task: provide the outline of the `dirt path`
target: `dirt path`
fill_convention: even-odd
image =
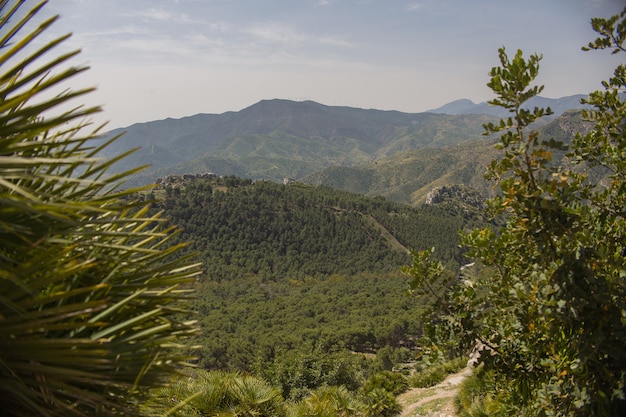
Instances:
[[[434,387],[426,388],[415,388],[399,396],[398,400],[403,407],[400,417],[456,417],[454,403],[454,398],[457,393],[459,384],[471,373],[470,369],[466,368],[458,373],[450,375],[442,382]]]

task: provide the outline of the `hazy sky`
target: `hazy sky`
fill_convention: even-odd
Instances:
[[[625,5],[624,0],[51,0],[46,13],[60,13],[61,19],[55,26],[55,33],[74,32],[68,46],[83,50],[77,61],[92,68],[80,78],[79,85],[94,85],[99,89],[90,99],[105,106],[104,118],[111,121],[109,127],[121,127],[137,122],[197,114],[237,111],[263,99],[279,98],[316,101],[325,104],[420,112],[463,97],[480,103],[493,97],[486,86],[489,69],[498,64],[497,49],[504,45],[511,55],[519,48],[526,53],[543,53],[540,82],[547,86],[542,95],[555,98],[590,91],[600,87],[600,81],[609,77],[621,56],[611,56],[606,52],[582,52],[580,48],[596,37],[588,22],[593,16],[607,17],[620,11]]]

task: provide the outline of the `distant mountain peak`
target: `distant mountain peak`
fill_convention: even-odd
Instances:
[[[507,110],[488,104],[487,102],[475,103],[468,99],[458,99],[435,109],[428,110],[427,112],[431,113],[452,115],[475,114],[484,114],[499,117],[506,117],[509,115]],[[580,100],[587,95],[579,94],[555,99],[538,96],[533,98],[528,101],[526,107],[530,108],[535,107],[550,107],[554,113],[552,117],[558,117],[567,110],[587,108],[587,106],[581,104]]]
[[[464,98],[463,99],[459,99],[446,104],[436,109],[433,109],[426,111],[431,113],[448,114],[454,115],[459,114],[467,114],[466,112],[473,109],[477,106],[474,102],[468,99]]]

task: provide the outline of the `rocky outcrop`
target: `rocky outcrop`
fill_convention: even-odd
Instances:
[[[425,200],[425,204],[429,205],[433,205],[447,203],[456,203],[464,207],[470,207],[481,210],[485,208],[485,200],[480,194],[471,188],[459,185],[453,185],[434,188],[428,193]]]

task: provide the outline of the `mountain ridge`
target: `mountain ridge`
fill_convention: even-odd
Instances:
[[[487,102],[475,103],[469,99],[463,98],[445,104],[435,109],[427,110],[426,112],[438,114],[458,115],[463,114],[486,114],[497,117],[504,117],[509,115],[507,110],[491,105]],[[542,108],[550,107],[554,113],[552,117],[557,117],[569,110],[588,108],[591,106],[581,104],[580,100],[588,96],[583,94],[576,94],[578,95],[567,96],[555,99],[537,96],[530,99],[522,108],[544,107]]]
[[[494,137],[480,140],[469,140],[445,147],[416,149],[377,160],[371,163],[348,167],[330,167],[305,177],[301,181],[314,185],[324,185],[340,190],[354,192],[369,196],[381,196],[393,201],[413,205],[418,205],[424,203],[430,191],[438,187],[454,185],[468,186],[480,193],[484,197],[491,197],[495,191],[490,183],[484,179],[486,168],[492,160],[497,159],[502,151],[493,146],[498,142]],[[583,120],[579,110],[571,110],[537,128],[540,137],[569,143],[577,132],[586,133],[591,125]],[[562,158],[560,154],[554,158]]]
[[[145,184],[153,182],[155,177],[170,174],[209,171],[224,175],[281,180],[285,177],[302,177],[332,165],[352,165],[368,162],[400,152],[426,146],[443,146],[472,138],[479,138],[482,132],[482,124],[493,120],[483,115],[445,115],[429,113],[405,113],[394,111],[326,106],[312,101],[302,102],[275,99],[261,101],[238,112],[229,112],[218,115],[201,115],[136,124],[126,129],[116,129],[106,135],[111,136],[126,132],[107,151],[106,158],[137,147],[140,149],[114,167],[119,171],[148,163],[152,166],[138,182]]]
[[[113,166],[115,172],[128,170],[137,166],[150,165],[149,169],[130,179],[129,186],[152,184],[156,178],[171,174],[210,172],[222,175],[234,175],[246,178],[281,181],[285,178],[301,179],[330,167],[343,166],[351,167],[373,162],[404,152],[427,148],[440,148],[474,140],[483,140],[483,124],[497,120],[495,115],[477,114],[468,110],[483,108],[466,99],[454,102],[442,110],[460,114],[446,114],[434,112],[408,113],[392,110],[363,109],[343,106],[329,106],[312,101],[293,101],[280,99],[260,101],[239,111],[219,114],[199,114],[178,119],[168,119],[140,123],[108,132],[103,138],[124,134],[108,148],[102,156],[111,157],[134,148],[140,149]],[[554,99],[541,99],[559,111],[568,104],[554,106]],[[570,103],[579,100],[578,96],[556,100],[560,103]]]

